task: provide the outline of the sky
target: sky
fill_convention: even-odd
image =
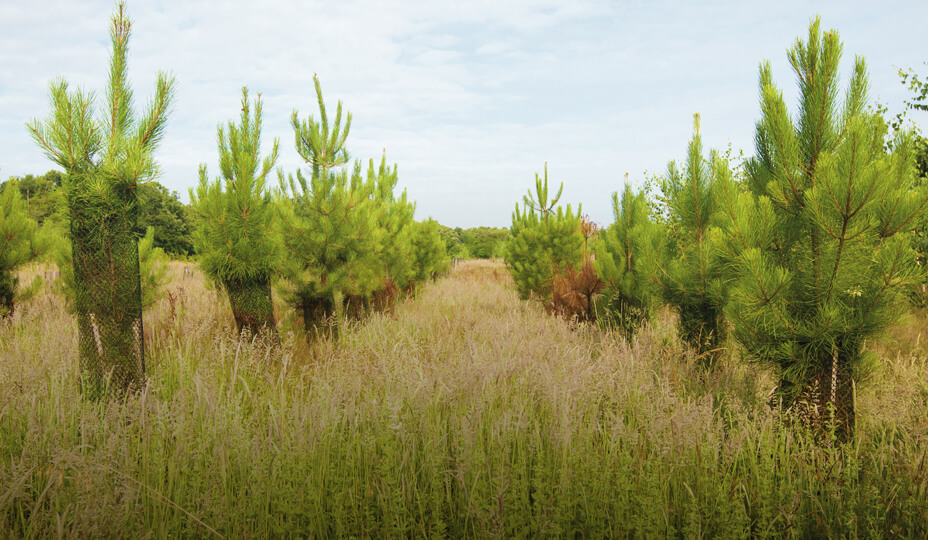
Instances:
[[[821,16],[823,29],[837,29],[844,43],[843,80],[847,80],[855,54],[865,57],[870,72],[870,99],[898,113],[909,94],[896,73],[900,67],[928,75],[927,3],[921,0],[732,2],[552,0],[436,1],[135,0],[127,3],[133,24],[128,71],[139,108],[151,98],[159,69],[175,75],[177,97],[157,157],[162,171],[157,180],[187,200],[202,162],[213,177],[218,169],[216,126],[239,117],[242,85],[263,97],[263,150],[268,153],[275,138],[280,140],[280,166],[289,173],[305,165],[294,149],[291,113],[318,117],[312,78],[317,73],[330,111],[340,99],[353,116],[347,147],[353,159],[381,158],[399,166],[399,184],[417,204],[416,219],[431,217],[450,227],[510,226],[512,210],[547,164],[550,185],[565,184],[561,203],[582,204],[582,212],[600,224],[612,223],[611,194],[628,182],[640,187],[648,174],[665,172],[669,160],[684,160],[695,113],[700,113],[704,146],[752,155],[754,126],[759,114],[757,80],[760,61],[769,60],[789,106],[795,111],[797,89],[785,53],[798,37],[806,37],[812,17]],[[109,1],[0,0],[0,178],[43,173],[55,167],[32,141],[24,124],[49,115],[48,83],[60,76],[76,87],[96,91],[101,105],[110,56],[109,23],[115,4]]]

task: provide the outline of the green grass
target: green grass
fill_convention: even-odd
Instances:
[[[231,339],[231,314],[199,277],[183,279],[179,266],[174,267],[173,304],[166,298],[146,316],[150,385],[139,394],[115,403],[84,403],[78,392],[76,329],[57,296],[39,295],[0,330],[0,537],[369,537],[902,537],[925,538],[928,533],[928,372],[921,317],[877,347],[884,359],[880,373],[859,390],[858,438],[840,449],[823,446],[765,406],[774,379],[768,373],[729,358],[708,375],[676,338],[672,321],[666,316],[628,345],[615,335],[548,317],[538,305],[518,301],[504,268],[493,262],[467,262],[389,315],[375,315],[342,331],[340,340],[306,346],[291,313],[281,313],[284,346],[277,352]]]

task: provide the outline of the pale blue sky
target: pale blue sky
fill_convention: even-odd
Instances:
[[[819,13],[824,28],[837,28],[844,42],[845,68],[856,53],[866,58],[871,76],[871,96],[898,112],[907,93],[895,72],[900,67],[928,73],[927,1],[638,2],[554,1],[419,2],[155,1],[129,1],[128,11],[134,22],[129,71],[139,103],[150,97],[157,69],[172,71],[178,80],[178,98],[158,156],[164,173],[158,180],[187,199],[187,188],[195,185],[198,164],[206,162],[212,175],[217,171],[216,125],[238,116],[241,85],[263,94],[265,150],[275,137],[281,139],[281,165],[289,172],[302,165],[293,147],[289,116],[295,107],[303,117],[316,111],[311,77],[318,72],[328,103],[341,99],[354,116],[348,147],[354,158],[379,158],[382,150],[399,165],[400,183],[417,203],[417,219],[431,216],[450,226],[509,226],[513,207],[548,161],[550,180],[565,183],[563,202],[582,202],[584,211],[602,225],[611,222],[610,194],[620,188],[626,171],[635,184],[649,171],[664,171],[669,160],[684,158],[695,112],[701,113],[705,145],[753,152],[753,127],[757,116],[757,68],[760,60],[771,59],[776,80],[792,106],[796,90],[785,53],[797,37],[806,35],[810,19]],[[61,75],[73,84],[102,93],[109,55],[108,26],[114,3],[107,1],[1,1],[0,6],[0,177],[44,172],[53,167],[29,138],[24,123],[48,115],[48,81]]]

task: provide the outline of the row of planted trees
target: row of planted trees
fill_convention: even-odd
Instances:
[[[351,114],[344,115],[339,101],[334,123],[330,125],[318,79],[314,78],[320,117],[301,120],[295,110],[291,119],[297,152],[308,165],[308,171],[287,175],[277,170],[280,189],[272,192],[266,184],[278,157],[278,141],[267,157],[260,157],[261,115],[260,97],[250,104],[247,89],[243,89],[241,120],[218,128],[220,178],[210,181],[202,164],[198,188],[191,190],[191,201],[199,216],[195,242],[203,271],[227,292],[238,331],[270,334],[270,339],[277,341],[271,285],[279,276],[285,300],[301,314],[310,339],[321,330],[333,328],[330,323],[339,311],[356,317],[368,309],[391,309],[399,295],[409,292],[444,269],[446,254],[436,221],[416,222],[413,218],[415,205],[407,200],[405,191],[398,197],[394,194],[398,178],[396,166],[388,167],[384,156],[377,167],[371,159],[364,175],[359,160],[350,165],[345,143],[350,129]]]
[[[843,96],[837,79],[841,45],[836,31],[821,32],[817,19],[811,26],[807,40],[798,40],[787,55],[799,84],[799,109],[791,116],[765,62],[760,69],[761,116],[756,126],[756,154],[736,173],[718,152],[704,158],[698,116],[685,163],[672,163],[661,180],[656,202],[628,187],[613,196],[615,222],[597,235],[588,248],[589,226],[567,206],[566,212],[547,201],[547,178],[538,180],[537,197],[526,197],[524,212],[516,205],[507,260],[522,297],[537,296],[556,309],[559,280],[592,295],[588,312],[621,329],[629,340],[662,302],[678,313],[679,336],[693,348],[708,368],[726,348],[729,330],[743,357],[774,367],[779,379],[777,395],[786,407],[796,405],[842,440],[854,430],[856,384],[872,370],[875,357],[865,349],[868,341],[897,320],[904,311],[906,293],[926,278],[917,260],[914,240],[924,228],[928,191],[917,175],[912,132],[897,131],[890,140],[885,120],[867,107],[867,76],[863,59],[857,58]],[[577,278],[592,264],[599,283]]]
[[[228,295],[237,329],[278,342],[271,283],[279,283],[284,299],[302,314],[309,340],[330,327],[338,312],[359,315],[368,309],[391,309],[396,299],[443,270],[447,259],[436,221],[414,222],[414,204],[407,201],[405,192],[396,197],[397,171],[382,158],[378,168],[372,159],[364,176],[360,161],[350,166],[345,144],[352,119],[348,113],[343,120],[340,102],[333,125],[329,123],[318,80],[314,78],[320,119],[292,117],[297,150],[310,170],[286,176],[278,169],[279,189],[267,185],[278,158],[277,140],[268,156],[261,157],[261,99],[250,102],[247,89],[243,89],[240,120],[218,128],[219,177],[210,182],[204,164],[200,167],[198,187],[190,193],[198,218],[195,239],[200,265],[208,276]],[[80,90],[72,91],[64,80],[56,80],[49,89],[52,112],[46,120],[29,123],[29,132],[48,157],[64,169],[63,187],[68,208],[70,249],[60,249],[63,282],[78,321],[82,389],[88,397],[97,398],[140,385],[144,382],[145,358],[142,315],[146,300],[143,281],[159,280],[157,270],[150,268],[151,232],[141,244],[133,231],[139,212],[138,185],[157,176],[158,167],[152,155],[161,140],[174,95],[174,79],[160,72],[154,97],[141,115],[133,110],[133,93],[127,82],[127,57],[131,23],[121,3],[112,18],[110,75],[99,117],[94,94]],[[49,241],[26,215],[15,185],[0,192],[0,235],[7,240],[0,247],[0,314],[12,311],[16,299],[26,293],[16,282],[15,268],[46,250]]]

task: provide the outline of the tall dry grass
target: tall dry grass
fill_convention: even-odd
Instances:
[[[55,295],[42,293],[0,329],[0,533],[4,537],[377,537],[513,537],[536,536],[609,537],[732,537],[925,536],[928,532],[928,374],[921,330],[902,330],[883,346],[884,368],[860,393],[859,438],[848,447],[823,447],[765,406],[773,378],[729,356],[708,374],[678,340],[666,315],[628,344],[612,333],[547,316],[539,305],[518,301],[505,269],[497,262],[467,261],[389,314],[376,314],[310,346],[301,338],[293,313],[280,312],[283,346],[276,350],[232,338],[232,319],[220,296],[179,264],[172,266],[171,293],[145,316],[150,382],[142,392],[115,403],[85,403],[78,394],[75,325]]]

